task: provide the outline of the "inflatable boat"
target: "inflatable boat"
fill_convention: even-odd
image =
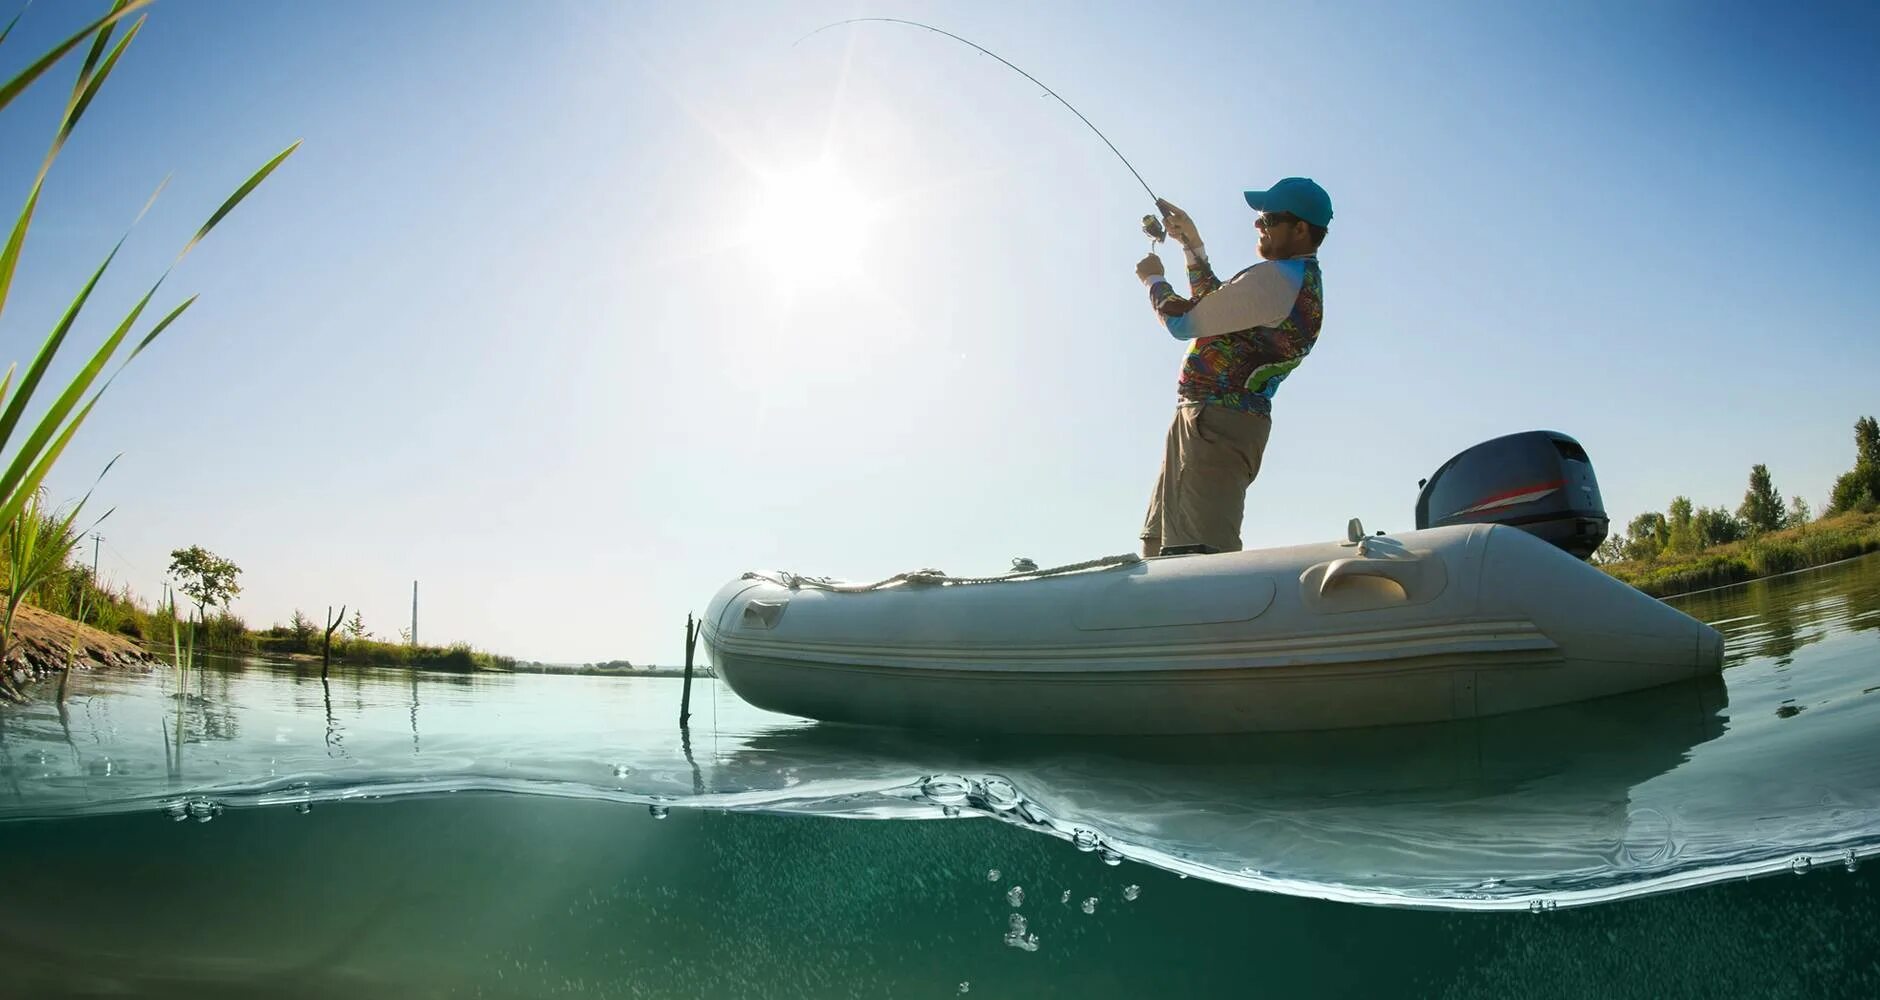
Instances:
[[[1719,632],[1586,564],[1608,530],[1590,460],[1577,442],[1563,434],[1537,430],[1485,442],[1454,457],[1421,485],[1413,532],[1367,534],[1354,519],[1341,540],[1253,551],[1152,557],[1119,556],[1051,569],[1025,565],[998,576],[962,579],[927,570],[862,584],[777,572],[750,572],[719,590],[706,613],[701,633],[716,671],[740,697],[761,708],[825,721],[929,729],[1111,734],[1170,734],[1316,730],[1467,719],[1603,697],[1719,672],[1724,648]]]

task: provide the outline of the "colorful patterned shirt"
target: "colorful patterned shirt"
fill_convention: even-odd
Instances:
[[[1319,263],[1314,255],[1257,263],[1223,283],[1215,276],[1203,252],[1188,254],[1189,298],[1180,297],[1165,279],[1150,279],[1150,298],[1167,330],[1174,338],[1192,341],[1180,375],[1177,391],[1181,399],[1263,414],[1271,413],[1271,401],[1281,382],[1303,361],[1316,342],[1323,316],[1322,281]]]

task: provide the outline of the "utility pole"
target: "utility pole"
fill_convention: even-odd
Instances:
[[[418,590],[418,581],[414,580],[413,584],[412,605],[412,615],[410,631],[410,644],[415,647],[418,641],[417,634]]]
[[[97,570],[99,559],[99,544],[102,540],[102,536],[94,532],[92,535],[94,542],[94,555],[91,578],[93,587],[97,587]]]

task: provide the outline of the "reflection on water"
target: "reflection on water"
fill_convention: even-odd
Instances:
[[[336,671],[329,678],[254,661],[195,672],[182,693],[168,674],[88,677],[66,710],[44,704],[0,711],[0,819],[168,810],[188,819],[205,810],[482,790],[633,803],[659,811],[696,807],[849,818],[989,818],[1114,863],[1129,859],[1183,875],[1268,892],[1392,905],[1487,909],[1567,907],[1788,868],[1841,864],[1880,849],[1880,582],[1880,558],[1691,597],[1680,605],[1725,632],[1729,652],[1723,677],[1577,705],[1461,723],[1331,733],[1130,739],[938,736],[810,723],[749,708],[708,680],[695,694],[693,727],[672,727],[676,680]]]

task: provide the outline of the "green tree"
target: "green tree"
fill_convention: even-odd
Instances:
[[[1880,505],[1880,424],[1871,415],[1859,419],[1855,424],[1856,463],[1853,469],[1837,478],[1830,495],[1828,507],[1824,513],[1829,516],[1856,510],[1871,511]]]
[[[1607,564],[1616,563],[1624,560],[1628,540],[1623,531],[1607,535],[1594,553],[1591,561],[1596,564]]]
[[[1647,512],[1636,517],[1628,524],[1626,533],[1627,537],[1624,553],[1627,560],[1646,561],[1656,558],[1665,547],[1667,530],[1666,517],[1659,512]]]
[[[370,634],[364,627],[361,611],[356,610],[353,616],[345,626],[345,630],[350,637],[355,640],[363,640],[369,638]]]
[[[290,620],[289,628],[298,650],[303,651],[310,649],[312,635],[317,633],[320,629],[319,625],[313,622],[300,610],[296,607]]]
[[[1749,479],[1749,485],[1737,515],[1751,535],[1779,530],[1784,526],[1785,511],[1782,499],[1774,487],[1766,465],[1757,464],[1752,467]]]
[[[181,591],[198,606],[198,620],[204,620],[207,605],[225,606],[242,591],[237,580],[241,571],[233,562],[199,546],[192,546],[186,549],[173,550],[169,572],[181,581]]]
[[[1746,535],[1742,522],[1726,509],[1705,507],[1698,510],[1694,519],[1700,549],[1740,540]]]
[[[1806,525],[1812,521],[1813,517],[1811,506],[1799,495],[1794,495],[1790,497],[1789,509],[1787,515],[1787,523],[1792,526]]]
[[[1679,495],[1673,499],[1667,511],[1665,545],[1667,551],[1682,554],[1694,553],[1700,548],[1691,499]]]

